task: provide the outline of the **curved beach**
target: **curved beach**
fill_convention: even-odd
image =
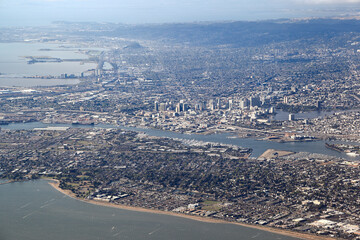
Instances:
[[[234,222],[224,221],[226,220],[215,219],[207,217],[193,216],[185,214],[178,213],[158,210],[148,209],[139,207],[135,207],[117,204],[111,203],[92,200],[88,200],[77,198],[74,193],[69,190],[60,189],[58,180],[49,180],[49,184],[55,189],[60,192],[70,197],[80,201],[96,205],[109,207],[128,210],[133,211],[146,212],[150,213],[161,214],[179,217],[190,219],[197,221],[205,222],[210,223],[215,223],[232,224],[256,229],[274,233],[292,237],[301,239],[312,240],[332,240],[336,238],[319,236],[310,234],[302,233],[286,230],[269,227],[247,224]]]

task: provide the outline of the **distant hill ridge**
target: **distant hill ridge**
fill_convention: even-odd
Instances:
[[[288,41],[299,39],[318,38],[329,38],[340,34],[354,32],[360,32],[360,21],[353,19],[348,20],[332,19],[309,19],[311,20],[292,21],[270,21],[248,22],[212,23],[186,23],[149,25],[125,26],[121,26],[114,30],[112,34],[123,37],[128,37],[142,39],[158,40],[163,39],[178,42],[187,42],[198,45],[212,45],[227,44],[239,46],[253,46],[271,43],[271,42]]]
[[[91,34],[118,37],[148,40],[159,40],[183,43],[188,43],[192,45],[217,45],[252,46],[256,46],[275,42],[290,41],[301,39],[323,38],[324,40],[347,33],[356,33],[360,32],[360,21],[355,18],[347,19],[331,18],[327,19],[322,18],[306,19],[284,19],[264,21],[245,21],[223,22],[197,23],[178,23],[156,24],[130,25],[121,24],[91,23],[90,24],[101,31],[82,31],[83,35],[91,32]],[[88,23],[80,23],[58,22],[56,24],[68,24],[85,25]]]

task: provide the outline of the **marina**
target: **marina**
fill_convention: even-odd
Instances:
[[[191,140],[235,145],[238,146],[253,149],[251,157],[257,158],[268,149],[273,149],[297,152],[307,152],[327,155],[333,157],[342,158],[350,160],[360,160],[360,156],[350,156],[345,153],[333,150],[334,149],[327,148],[325,144],[329,141],[322,140],[309,142],[286,142],[282,143],[273,141],[259,140],[252,138],[239,138],[227,133],[223,133],[207,135],[195,134],[185,134],[174,132],[145,128],[106,124],[99,124],[95,125],[91,124],[50,124],[38,122],[32,122],[30,123],[13,123],[6,125],[1,125],[0,127],[3,129],[15,130],[26,129],[28,130],[36,128],[57,127],[68,127],[91,128],[119,128],[132,131],[143,132],[151,136],[165,137],[169,138]],[[341,141],[330,141],[332,143],[344,143]]]

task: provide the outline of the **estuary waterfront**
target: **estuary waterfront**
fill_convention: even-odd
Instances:
[[[252,157],[258,157],[268,149],[273,149],[300,152],[308,152],[328,155],[334,157],[342,158],[352,160],[359,160],[359,157],[352,157],[340,152],[325,147],[326,141],[322,140],[309,142],[288,142],[282,143],[271,141],[259,140],[252,138],[233,138],[231,134],[226,133],[206,135],[194,134],[185,134],[174,132],[152,129],[121,126],[105,124],[91,125],[82,125],[60,124],[47,124],[39,122],[33,122],[31,123],[14,123],[7,125],[0,126],[2,129],[17,130],[25,129],[27,130],[37,128],[45,128],[49,126],[57,127],[69,127],[94,128],[98,127],[103,128],[120,128],[133,131],[143,132],[151,136],[164,137],[178,139],[184,139],[190,141],[201,141],[236,145],[242,147],[253,148]],[[331,141],[337,143],[340,141]]]

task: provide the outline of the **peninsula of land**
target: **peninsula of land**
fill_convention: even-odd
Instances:
[[[72,191],[77,198],[214,219],[351,240],[360,239],[360,169],[355,157],[359,154],[360,130],[360,46],[360,21],[356,19],[308,19],[264,21],[151,25],[143,26],[133,25],[59,22],[54,26],[42,28],[3,28],[0,43],[55,44],[73,45],[86,57],[72,60],[88,59],[93,65],[74,74],[70,72],[35,74],[36,78],[21,78],[27,80],[59,81],[56,86],[23,85],[7,87],[12,75],[7,73],[12,63],[11,58],[0,62],[1,81],[10,78],[0,89],[0,123],[3,127],[0,131],[0,178],[19,181],[49,177],[59,180],[59,188]],[[251,155],[256,149],[211,141],[154,137],[117,128],[98,128],[101,124],[156,129],[187,134],[225,133],[244,138],[264,139],[279,142],[294,142],[294,148],[284,152],[282,148],[267,151],[258,159]],[[326,145],[345,154],[347,160],[325,155],[295,151],[295,144],[319,140],[348,140],[348,144]],[[25,66],[31,68],[48,64],[59,65],[66,60],[53,55],[54,51],[43,51],[51,48],[39,46],[40,53],[30,54],[34,57],[46,54],[46,58],[33,58],[35,64]],[[11,130],[12,123],[26,123],[39,122],[46,124],[67,124],[73,127],[55,127]],[[71,85],[61,85],[60,79],[80,79]]]

